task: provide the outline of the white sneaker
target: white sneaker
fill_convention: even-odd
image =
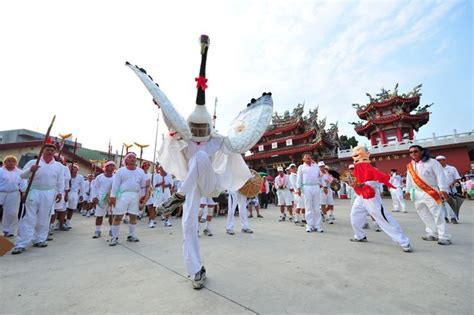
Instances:
[[[168,220],[165,220],[164,222],[164,226],[167,227],[172,227],[172,223]]]
[[[192,284],[194,289],[200,289],[204,286],[204,282],[206,277],[206,271],[203,265],[201,269],[198,273],[195,274]]]
[[[213,235],[210,229],[208,228],[203,230],[203,234],[209,236],[213,236]]]
[[[155,221],[151,220],[149,223],[149,228],[154,228],[156,224]]]
[[[109,246],[116,246],[118,243],[118,239],[113,237],[110,239]]]
[[[89,211],[86,213],[86,217],[89,218],[91,215]]]

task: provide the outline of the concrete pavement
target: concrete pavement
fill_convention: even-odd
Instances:
[[[144,219],[138,225],[137,234],[141,241],[137,243],[125,242],[129,227],[121,225],[120,246],[108,247],[108,236],[93,240],[94,219],[74,215],[72,231],[57,232],[47,248],[30,248],[21,255],[7,254],[0,258],[0,314],[257,314],[472,314],[474,310],[472,299],[474,284],[473,269],[474,201],[466,201],[461,210],[461,224],[448,226],[453,238],[453,246],[443,246],[420,240],[425,228],[409,202],[408,214],[394,213],[395,217],[412,241],[414,253],[406,254],[383,233],[368,232],[368,243],[352,243],[348,241],[352,234],[349,217],[350,205],[348,200],[336,200],[336,221],[334,225],[323,224],[324,233],[305,233],[304,229],[289,222],[278,222],[278,208],[271,206],[262,212],[264,219],[254,217],[250,222],[254,234],[242,234],[237,216],[234,236],[225,234],[225,217],[214,218],[211,224],[214,237],[200,236],[201,252],[208,276],[206,287],[199,291],[193,290],[186,274],[181,253],[182,237],[180,219],[173,220],[173,227],[165,228],[159,223],[155,229],[149,229]],[[391,200],[384,199],[385,206],[391,210]]]

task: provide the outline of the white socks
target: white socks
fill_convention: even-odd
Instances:
[[[136,224],[131,224],[130,222],[129,227],[129,235],[135,237],[136,237],[135,232],[136,228]]]
[[[113,225],[111,226],[112,236],[113,238],[117,238],[118,236],[120,225]]]
[[[96,232],[100,232],[101,230],[101,225],[96,225]]]

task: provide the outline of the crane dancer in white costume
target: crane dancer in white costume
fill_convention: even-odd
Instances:
[[[142,68],[126,63],[139,77],[153,96],[154,103],[161,108],[165,122],[170,131],[169,136],[163,142],[158,154],[158,159],[165,169],[183,181],[181,188],[160,206],[167,212],[172,211],[184,203],[184,207],[182,223],[184,240],[183,245],[184,261],[189,275],[193,277],[193,288],[198,289],[203,288],[206,271],[201,262],[198,240],[198,216],[199,204],[201,197],[212,197],[224,189],[236,191],[252,176],[241,155],[256,143],[263,134],[271,119],[273,108],[271,93],[264,93],[258,100],[252,99],[245,110],[241,111],[231,124],[227,136],[223,136],[215,132],[212,127],[212,118],[205,106],[205,92],[207,80],[205,76],[206,61],[210,38],[204,34],[200,38],[201,50],[201,64],[199,77],[197,79],[197,94],[195,110],[191,114],[186,123],[158,86]]]

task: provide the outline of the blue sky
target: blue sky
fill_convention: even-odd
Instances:
[[[455,127],[460,132],[473,130],[473,1],[262,1],[134,1],[83,1],[75,2],[49,1],[4,2],[0,11],[0,22],[2,46],[0,55],[3,65],[0,75],[0,105],[7,106],[12,115],[0,115],[0,130],[26,128],[44,132],[53,114],[58,116],[53,133],[73,133],[85,147],[106,150],[110,137],[114,148],[119,150],[123,142],[153,144],[157,111],[148,93],[131,71],[123,65],[126,60],[144,67],[155,79],[185,118],[194,107],[195,81],[199,67],[198,36],[203,33],[211,37],[207,73],[208,79],[207,102],[210,112],[216,96],[219,100],[217,128],[224,134],[230,122],[252,97],[259,96],[262,91],[273,91],[275,110],[281,113],[305,101],[306,111],[319,105],[320,118],[327,117],[327,123],[339,121],[340,134],[356,135],[348,122],[358,120],[351,103],[367,103],[366,91],[374,95],[383,87],[390,89],[399,82],[399,93],[409,92],[416,84],[423,83],[421,104],[435,103],[429,123],[415,136],[419,138],[430,137],[433,131],[440,135],[450,134]],[[145,152],[146,158],[152,158],[151,149]],[[162,123],[160,133],[166,132]]]

